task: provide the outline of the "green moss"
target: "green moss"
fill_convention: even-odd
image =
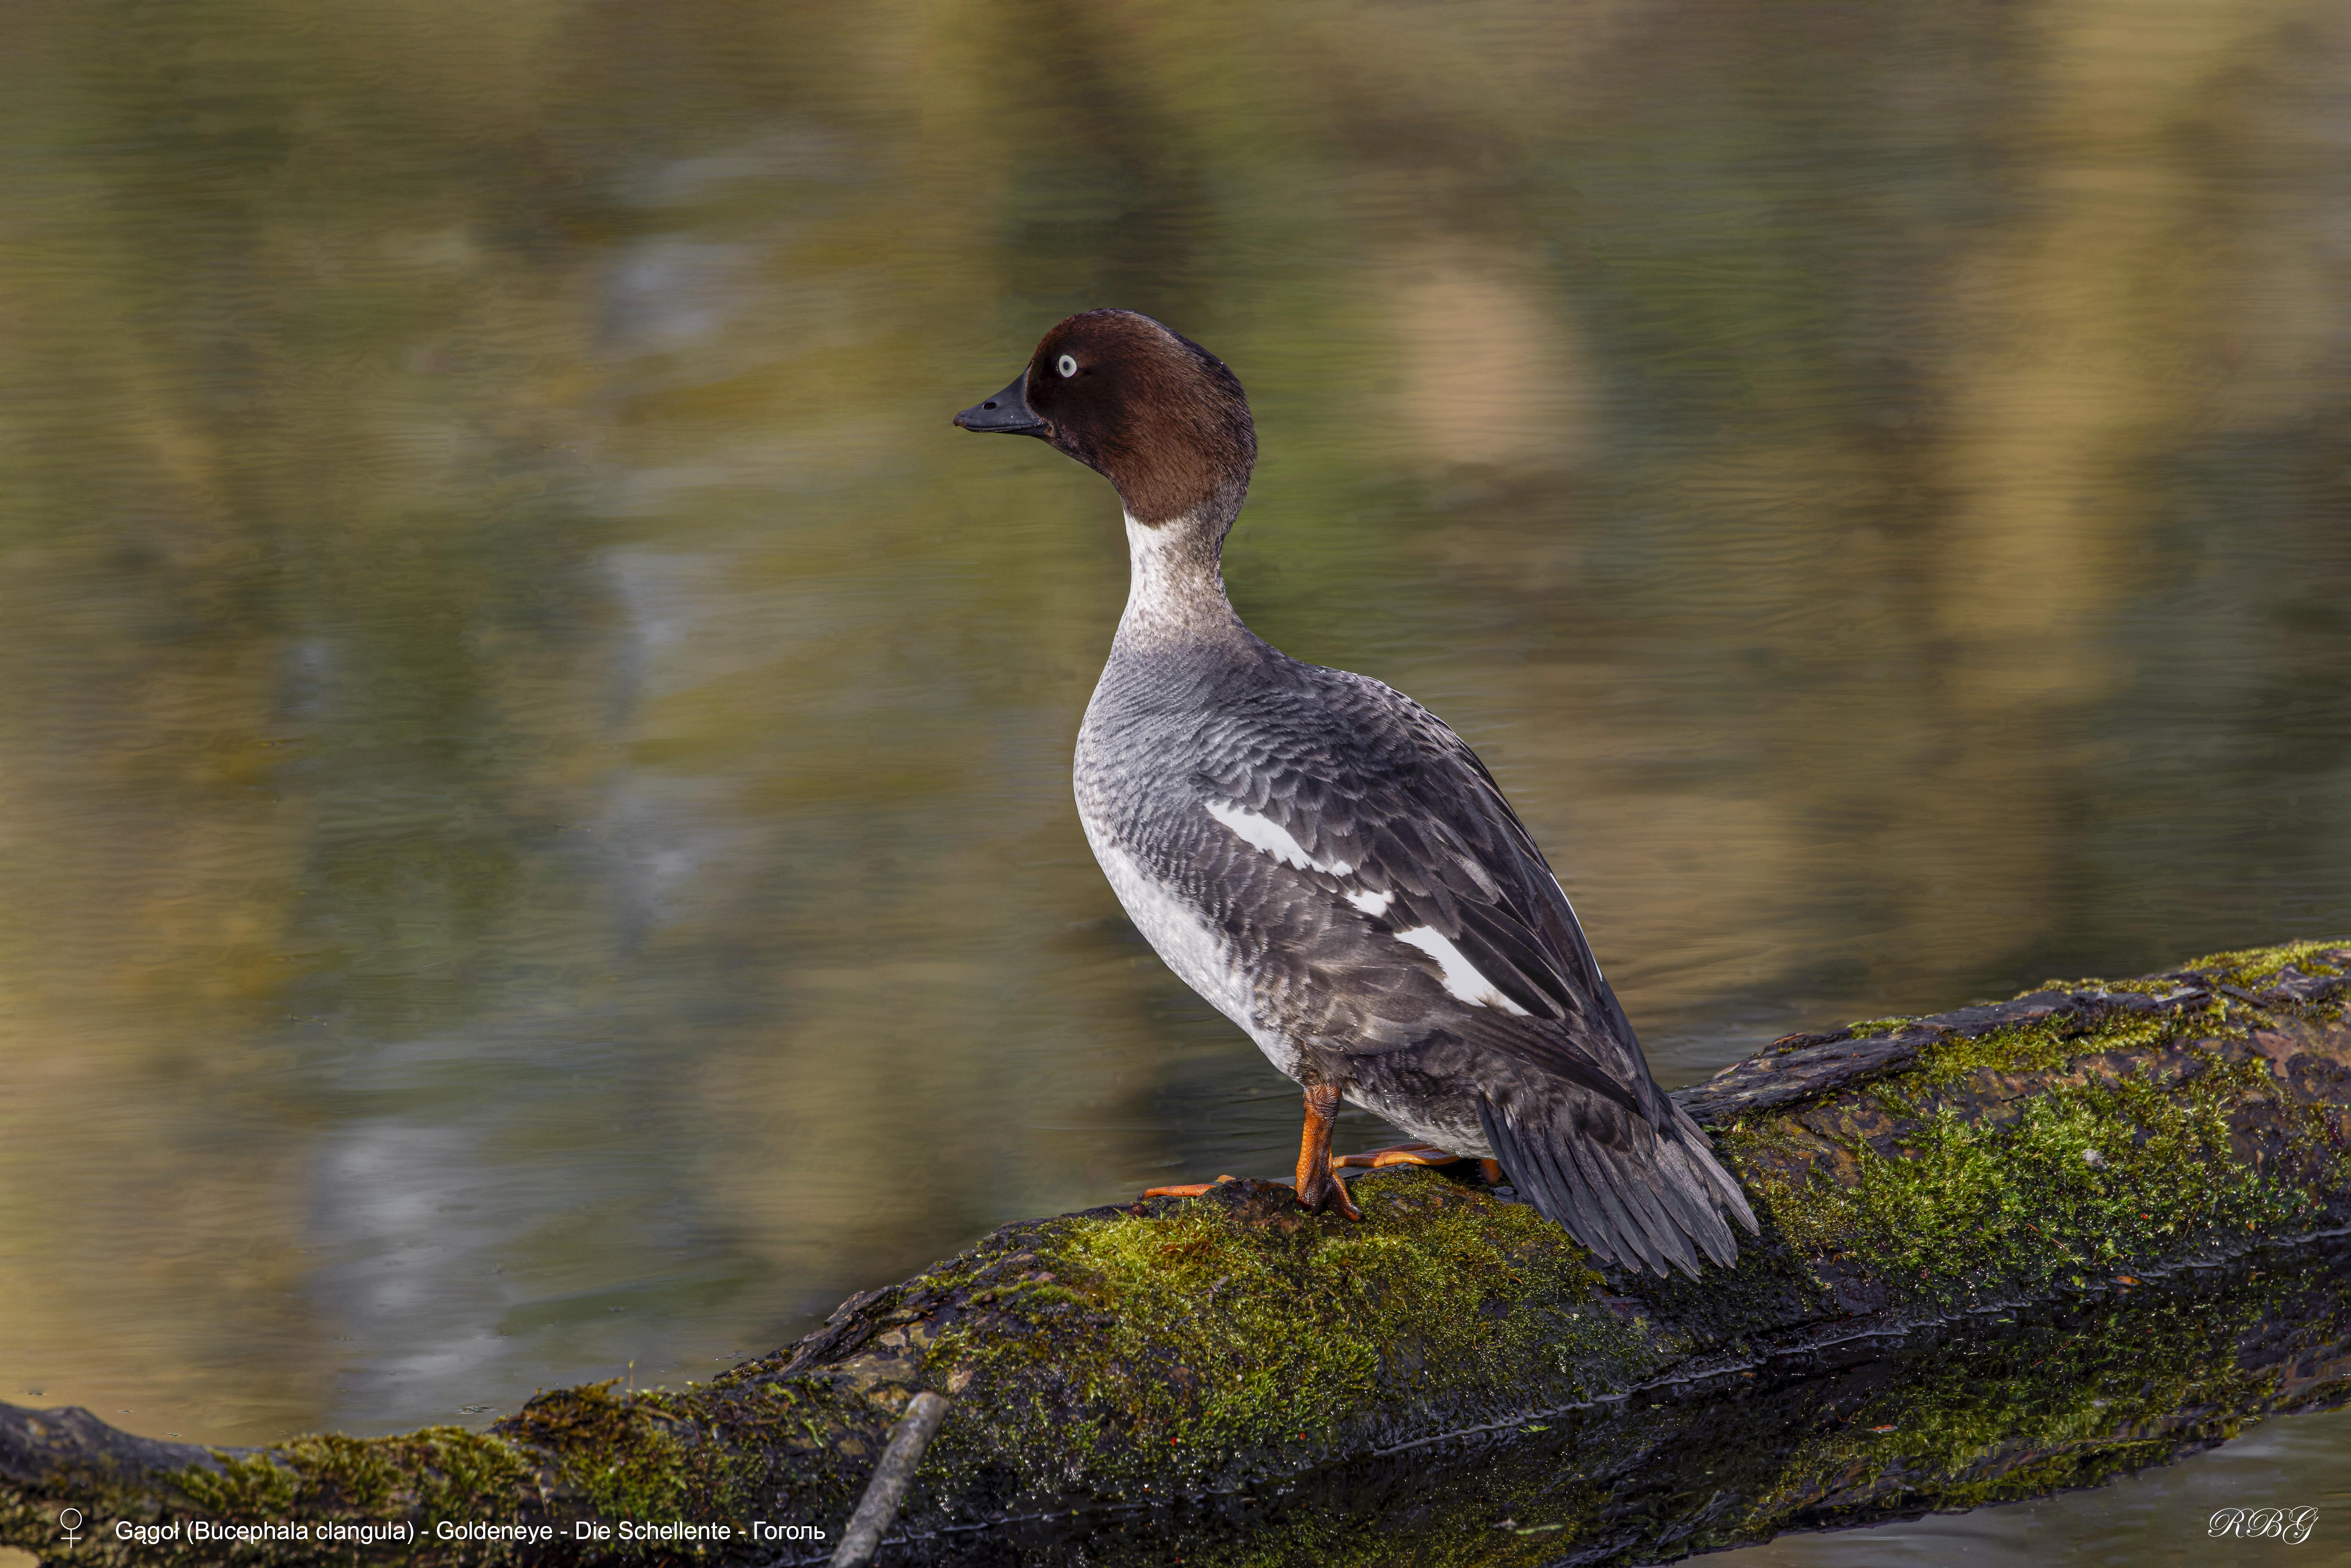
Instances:
[[[188,1469],[162,1478],[194,1514],[228,1521],[340,1521],[366,1525],[405,1516],[413,1520],[459,1519],[507,1522],[522,1516],[536,1468],[529,1455],[497,1437],[453,1427],[436,1427],[401,1436],[368,1438],[327,1435],[299,1437],[256,1455],[217,1454],[221,1469]],[[235,1560],[247,1563],[371,1561],[371,1548],[340,1548],[313,1541],[283,1545],[266,1542],[239,1546]],[[121,1510],[131,1516],[148,1511],[135,1503]]]
[[[566,1390],[560,1396],[534,1401],[531,1408],[543,1440],[553,1437],[558,1451],[565,1455],[563,1477],[589,1498],[599,1515],[607,1518],[667,1518],[682,1509],[694,1481],[693,1448],[677,1432],[679,1406],[692,1396],[660,1393],[614,1395],[612,1382]]]
[[[2202,1016],[2181,1007],[2155,1013],[2119,1012],[2087,1026],[2075,1021],[2002,1029],[1975,1037],[1951,1034],[1922,1048],[1914,1065],[1880,1082],[1875,1088],[1904,1097],[1947,1086],[1980,1071],[2011,1073],[2055,1071],[2084,1057],[2118,1051],[2143,1049],[2172,1039]]]
[[[1973,1037],[1951,1031],[1922,1045],[1913,1065],[1874,1081],[1862,1091],[1887,1114],[1898,1116],[1922,1109],[1936,1093],[1982,1073],[2018,1074],[2061,1071],[2089,1057],[2117,1051],[2138,1051],[2184,1040],[2241,1039],[2263,1016],[2242,1001],[2224,994],[2192,998],[2153,1010],[2088,1009],[2043,1023],[2001,1029]],[[2307,975],[2332,976],[2341,970],[2324,957],[2351,951],[2341,939],[2306,941],[2210,956],[2183,967],[2207,977],[2213,985],[2249,989],[2268,983],[2290,966]],[[2092,979],[2048,982],[2042,989],[2166,995],[2181,988],[2176,978],[2154,977],[2121,983]],[[1856,1036],[1916,1019],[1876,1020],[1852,1026]]]
[[[2196,1073],[2168,1082],[2150,1069],[2108,1082],[2055,1085],[2023,1102],[2011,1117],[1970,1116],[1942,1104],[1896,1131],[1891,1155],[1858,1138],[1845,1141],[1853,1169],[1843,1181],[1816,1166],[1802,1182],[1761,1176],[1750,1189],[1794,1247],[1817,1260],[1860,1261],[1898,1291],[1936,1295],[2044,1286],[2076,1274],[2099,1277],[2130,1260],[2180,1255],[2223,1238],[2232,1246],[2286,1228],[2315,1205],[2305,1190],[2238,1162],[2231,1147],[2231,1116],[2256,1099],[2275,1105],[2275,1086],[2262,1061],[2203,1052]],[[2301,1134],[2324,1135],[2315,1122]]]
[[[2351,938],[2307,940],[2274,946],[2216,953],[2190,962],[2181,967],[2213,977],[2218,982],[2249,989],[2258,988],[2275,979],[2289,966],[2305,975],[2333,977],[2345,973],[2343,956],[2351,953]]]
[[[435,1427],[396,1437],[364,1438],[329,1435],[298,1437],[258,1455],[222,1456],[222,1470],[189,1469],[173,1478],[177,1488],[197,1505],[225,1518],[287,1518],[298,1511],[327,1517],[381,1519],[388,1511],[417,1511],[450,1516],[471,1509],[484,1517],[510,1516],[517,1487],[533,1469],[528,1456],[499,1437],[452,1427]]]
[[[2247,1004],[2221,994],[2152,1012],[2089,1010],[2052,1023],[2000,1030],[1972,1038],[1954,1031],[1923,1045],[1914,1066],[1878,1080],[1871,1092],[1908,1096],[1949,1085],[1980,1070],[2016,1073],[2061,1070],[2085,1056],[2143,1048],[2193,1034],[2241,1033]],[[2117,981],[2095,978],[2051,979],[2020,997],[2048,991],[2164,996],[2183,988],[2180,975],[2193,972],[2211,984],[2250,991],[2269,984],[2289,967],[2308,977],[2340,976],[2351,961],[2351,939],[2332,937],[2220,953],[2194,960],[2168,975]],[[1856,1021],[1846,1028],[1856,1040],[1881,1036],[1920,1021],[1909,1016]]]
[[[304,1489],[302,1474],[293,1468],[274,1463],[266,1455],[239,1456],[215,1452],[224,1468],[218,1472],[194,1467],[173,1477],[176,1486],[199,1507],[230,1518],[282,1517],[289,1513]]]
[[[2277,1406],[2280,1368],[2308,1367],[2341,1343],[2346,1326],[2341,1254],[2329,1265],[2304,1254],[2288,1274],[2252,1269],[2183,1276],[2111,1298],[2065,1300],[1909,1337],[1862,1367],[1737,1380],[1729,1396],[1650,1396],[1548,1416],[1491,1444],[1431,1446],[1406,1456],[1296,1475],[1277,1487],[1219,1494],[1203,1507],[1072,1518],[1066,1535],[1017,1554],[1023,1563],[1163,1568],[1170,1563],[1267,1568],[1278,1563],[1537,1564],[1568,1559],[1635,1563],[1766,1540],[1790,1530],[1876,1522],[1925,1509],[1964,1508],[2097,1483],[2187,1453]],[[2325,1403],[2326,1389],[2305,1383],[2292,1397]]]
[[[2177,977],[2190,973],[2209,977],[2213,983],[2251,990],[2268,985],[2289,967],[2308,977],[2335,977],[2346,972],[2346,955],[2351,955],[2351,938],[2321,938],[2213,954],[2184,963],[2168,974],[2122,980],[2082,979],[2051,979],[2036,989],[2085,990],[2161,995],[2179,988],[2183,982]]]
[[[957,1324],[929,1344],[927,1379],[981,1397],[1008,1427],[991,1435],[1001,1450],[1083,1452],[1106,1470],[1194,1479],[1220,1468],[1237,1452],[1319,1449],[1353,1424],[1470,1396],[1536,1404],[1544,1386],[1570,1398],[1584,1380],[1612,1383],[1625,1365],[1655,1360],[1640,1329],[1624,1323],[1593,1299],[1600,1281],[1580,1247],[1527,1207],[1501,1203],[1429,1171],[1386,1171],[1355,1184],[1364,1221],[1247,1212],[1210,1197],[1155,1213],[1072,1219],[1026,1239],[1019,1280],[982,1285],[972,1297],[1046,1325],[1067,1314],[1085,1314],[1086,1334],[1029,1333],[997,1322]]]
[[[2110,994],[2122,993],[2161,996],[2182,989],[2183,982],[2178,978],[2159,976],[2116,980],[2091,977],[2051,977],[2018,995],[2028,996],[2048,991],[2089,992]]]
[[[817,1383],[779,1384],[737,1379],[723,1385],[688,1386],[685,1390],[616,1393],[610,1381],[541,1395],[498,1428],[501,1434],[550,1455],[558,1483],[606,1520],[727,1519],[758,1503],[799,1508],[812,1518],[835,1517],[853,1500],[890,1416],[871,1400]]]
[[[2169,1458],[2191,1436],[2225,1436],[2262,1411],[2278,1391],[2278,1353],[2248,1359],[2242,1347],[2274,1337],[2280,1322],[2306,1319],[2324,1290],[2311,1291],[2282,1277],[2264,1285],[2258,1271],[2251,1278],[2206,1278],[2131,1293],[2083,1312],[2045,1312],[2028,1322],[1940,1343],[1930,1354],[1907,1355],[1902,1376],[1882,1379],[1858,1402],[1810,1427],[1776,1484],[1761,1491],[1748,1516],[1756,1539],[1784,1530],[1805,1503],[1827,1498],[1866,1517],[1916,1509],[1965,1509],[2091,1485]]]

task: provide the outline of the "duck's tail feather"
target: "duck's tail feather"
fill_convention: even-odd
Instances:
[[[1725,1217],[1758,1234],[1759,1226],[1738,1184],[1714,1157],[1704,1134],[1676,1105],[1662,1129],[1638,1114],[1569,1088],[1531,1116],[1518,1107],[1499,1108],[1481,1096],[1478,1110],[1485,1137],[1518,1190],[1547,1218],[1561,1225],[1600,1259],[1666,1274],[1669,1265],[1696,1279],[1701,1255],[1721,1267],[1734,1263],[1739,1249]]]

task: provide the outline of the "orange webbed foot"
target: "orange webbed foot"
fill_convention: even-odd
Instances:
[[[1155,1186],[1144,1190],[1142,1196],[1145,1198],[1166,1197],[1198,1197],[1212,1190],[1217,1186],[1240,1179],[1230,1175],[1222,1175],[1213,1182]]]
[[[1331,1160],[1332,1168],[1356,1167],[1380,1168],[1395,1165],[1441,1166],[1458,1162],[1466,1157],[1425,1142],[1416,1142],[1346,1155],[1333,1155]]]

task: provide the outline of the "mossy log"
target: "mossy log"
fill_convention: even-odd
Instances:
[[[1436,1563],[1652,1562],[1813,1529],[2086,1486],[2221,1439],[2261,1416],[2351,1398],[2351,942],[2307,942],[2213,957],[2140,981],[2057,983],[2011,1001],[1789,1039],[1679,1094],[1746,1186],[1765,1229],[1735,1267],[1690,1281],[1600,1269],[1558,1228],[1470,1177],[1408,1167],[1360,1177],[1361,1223],[1303,1214],[1283,1188],[1258,1182],[1010,1226],[916,1279],[855,1297],[801,1343],[682,1391],[621,1392],[608,1383],[546,1393],[484,1435],[448,1427],[381,1439],[315,1437],[242,1452],[133,1438],[78,1410],[0,1409],[0,1540],[62,1561],[517,1563],[622,1561],[822,1562],[900,1411],[924,1388],[955,1400],[882,1562]],[[305,1529],[302,1539],[190,1542],[195,1521]],[[325,1537],[333,1523],[407,1528],[392,1544]],[[121,1540],[117,1522],[183,1529],[166,1547]],[[88,1520],[68,1557],[54,1521],[70,1505]]]

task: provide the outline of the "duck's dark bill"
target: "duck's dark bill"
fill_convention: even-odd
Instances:
[[[977,405],[961,411],[953,421],[959,427],[981,433],[1023,434],[1042,437],[1048,427],[1029,411],[1025,400],[1025,371],[999,393]]]

